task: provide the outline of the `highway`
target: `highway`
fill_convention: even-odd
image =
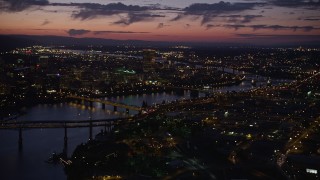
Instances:
[[[302,139],[307,138],[312,132],[313,134],[313,129],[317,127],[315,126],[319,126],[320,117],[319,117],[313,122],[312,123],[312,124],[302,132],[298,134],[295,138],[290,139],[286,145],[285,150],[286,154],[290,153],[290,152],[293,147],[297,147],[299,143],[300,143]]]

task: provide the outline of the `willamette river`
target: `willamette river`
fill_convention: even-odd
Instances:
[[[23,130],[23,150],[19,153],[18,146],[18,130],[0,130],[0,179],[9,180],[13,179],[48,180],[64,180],[66,177],[62,166],[49,164],[45,162],[53,152],[59,153],[63,150],[64,129],[31,129],[27,130]],[[89,109],[84,106],[71,103],[62,103],[51,105],[45,104],[26,109],[26,114],[17,119],[22,121],[37,120],[41,121],[56,120],[81,120],[114,118],[126,116],[123,109],[119,108],[117,113],[112,112],[113,108],[106,106],[106,110],[102,110],[101,105],[94,102],[94,108]],[[141,106],[144,100],[150,105],[154,103],[162,103],[163,100],[168,101],[172,101],[184,98],[190,98],[190,91],[185,91],[185,95],[176,95],[174,92],[170,93],[157,93],[141,95],[121,96],[111,98],[108,100],[134,105]],[[68,129],[68,154],[71,155],[73,151],[78,144],[87,142],[89,135],[89,128],[75,128],[73,129]],[[247,75],[247,79],[239,85],[214,89],[214,91],[220,92],[233,91],[245,91],[254,88],[251,84],[251,78],[257,79],[257,87],[266,85],[267,78],[253,75]],[[272,80],[273,85],[278,85],[279,83],[290,82],[286,80]],[[93,135],[97,134],[104,127],[93,128]],[[204,94],[201,93],[198,95],[203,98]],[[130,112],[131,116],[135,112]]]

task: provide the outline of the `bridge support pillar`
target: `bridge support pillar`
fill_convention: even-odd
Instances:
[[[184,89],[175,89],[175,93],[180,96],[183,96],[184,94]]]
[[[92,121],[90,121],[89,130],[89,141],[93,140],[92,139],[92,133],[93,135],[92,128]]]
[[[92,109],[93,105],[93,102],[91,101],[90,100],[89,105]]]
[[[191,90],[190,95],[192,97],[199,97],[199,91],[195,90]]]
[[[127,108],[126,110],[126,114],[129,114],[129,109]]]
[[[19,151],[21,151],[23,147],[23,143],[22,132],[22,128],[19,128],[19,138],[18,143],[19,147]]]
[[[102,109],[105,109],[106,107],[106,106],[103,102],[102,104]]]
[[[67,153],[68,141],[67,131],[67,127],[65,123],[64,132],[64,145],[63,152],[66,156]]]
[[[111,133],[112,133],[112,128],[114,124],[114,121],[109,121],[108,132]]]
[[[114,106],[114,112],[118,111],[117,110],[117,106]]]

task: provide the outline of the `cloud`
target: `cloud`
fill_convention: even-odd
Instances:
[[[140,32],[126,31],[93,31],[94,35],[109,34],[146,34],[151,32]]]
[[[167,25],[163,23],[159,23],[157,27],[157,29],[160,29],[166,27],[171,25]]]
[[[251,22],[256,19],[258,18],[265,17],[261,15],[227,15],[225,16],[218,16],[221,17],[226,18],[226,21],[230,23],[247,23]]]
[[[71,36],[75,36],[82,35],[92,32],[90,30],[80,29],[70,29],[66,32]]]
[[[215,27],[219,27],[230,28],[236,30],[238,30],[244,28],[251,28],[253,31],[266,29],[269,30],[277,31],[278,30],[290,30],[295,31],[299,30],[307,32],[315,30],[319,30],[320,28],[319,28],[312,26],[290,26],[272,25],[241,25],[237,24],[235,25],[231,24],[219,25],[215,25],[210,24],[206,25],[207,30]]]
[[[160,29],[164,27],[164,23],[159,23],[157,27],[157,29]]]
[[[113,22],[113,24],[122,25],[129,25],[133,23],[144,21],[151,21],[156,18],[166,17],[162,15],[161,15],[145,13],[140,13],[130,12],[132,13],[128,13],[125,17],[121,17],[121,19],[117,21]]]
[[[45,19],[43,23],[40,25],[44,26],[52,22],[48,21],[50,20]]]
[[[315,9],[320,7],[320,1],[318,0],[268,0],[268,2],[272,5],[284,7],[295,8],[302,7],[306,7],[311,9]]]
[[[320,16],[308,16],[306,17],[302,17],[298,18],[298,20],[311,21],[320,21]]]
[[[160,9],[160,7],[150,6],[127,5],[123,4],[119,2],[120,3],[113,3],[105,5],[93,3],[72,3],[69,5],[77,6],[81,9],[80,10],[73,13],[72,16],[73,19],[87,20],[95,18],[102,16],[109,16],[116,15],[120,16],[120,20],[113,22],[113,24],[124,25],[129,25],[133,23],[144,21],[150,21],[156,18],[161,18],[166,16],[164,15],[157,14],[156,15],[155,10],[166,10],[164,9]]]
[[[262,6],[265,4],[263,3],[259,3],[255,2],[249,3],[233,3],[221,1],[218,3],[209,4],[205,3],[199,3],[193,4],[183,9],[183,13],[178,14],[175,18],[171,20],[174,21],[179,20],[187,16],[201,16],[202,18],[202,25],[203,25],[211,21],[216,17],[221,14],[229,13],[240,12],[248,10],[252,10],[257,6]]]
[[[320,35],[280,35],[264,34],[243,34],[239,33],[241,34],[235,34],[236,36],[241,37],[251,38],[262,37],[316,37],[320,38]]]
[[[187,16],[193,16],[192,22],[198,18],[202,18],[202,24],[210,22],[218,15],[225,13],[238,12],[248,10],[252,10],[256,6],[263,5],[263,3],[233,3],[221,1],[218,3],[209,4],[203,3],[199,3],[193,4],[187,7],[182,9],[169,7],[167,6],[162,6],[158,4],[154,5],[143,6],[133,5],[126,5],[120,2],[116,3],[105,4],[93,3],[51,3],[47,0],[0,0],[0,2],[4,1],[6,5],[6,9],[10,9],[12,11],[22,11],[31,7],[36,6],[53,6],[74,7],[78,8],[70,15],[74,19],[78,19],[83,21],[106,16],[112,16],[116,15],[120,17],[120,19],[112,23],[114,24],[123,25],[129,25],[133,23],[145,21],[151,21],[157,18],[163,18],[167,16],[160,14],[164,11],[170,11],[174,10],[177,15],[172,21],[178,20]],[[256,17],[245,16],[242,22],[248,22],[254,19]],[[239,21],[238,18],[234,17],[232,21]]]
[[[320,18],[306,18],[302,20],[309,21],[320,21]]]
[[[230,28],[237,30],[241,28],[245,28],[248,26],[244,25],[238,25],[240,24],[236,25],[227,24],[225,25],[219,25],[207,24],[206,27],[207,30],[211,29],[215,27],[219,27]]]
[[[237,12],[246,10],[251,9],[261,3],[233,3],[221,1],[218,3],[209,4],[203,3],[199,3],[193,4],[188,7],[187,7],[183,10],[191,14],[198,14],[202,15],[203,12],[217,13],[222,12]]]
[[[235,34],[237,37],[242,38],[257,40],[261,41],[262,40],[272,40],[270,41],[277,40],[279,41],[286,40],[286,41],[291,40],[300,42],[305,41],[320,41],[320,35],[280,35],[262,34]]]
[[[40,6],[48,5],[49,3],[49,1],[47,0],[0,0],[1,5],[0,8],[5,11],[10,12],[19,12],[33,7]]]
[[[227,23],[233,23],[237,25],[224,25],[228,28],[233,28],[237,30],[241,28],[247,28],[237,24],[249,23],[263,16],[261,15],[242,15],[246,11],[255,10],[262,7],[266,8],[275,6],[282,7],[288,7],[292,8],[305,7],[310,9],[314,9],[320,7],[320,0],[242,0],[245,2],[235,2],[233,3],[222,1],[215,3],[196,3],[184,8],[175,8],[164,6],[157,4],[143,6],[135,5],[127,5],[120,2],[116,3],[103,4],[95,3],[50,3],[49,0],[0,0],[0,9],[9,12],[16,12],[34,8],[38,8],[44,11],[49,11],[56,12],[58,11],[47,10],[38,7],[42,6],[56,6],[73,7],[77,9],[71,13],[71,18],[83,21],[106,16],[116,16],[120,17],[111,24],[128,26],[132,23],[154,21],[165,17],[164,12],[172,11],[177,15],[170,21],[177,21],[186,17],[191,18],[190,21],[201,20],[201,25],[208,25],[207,29],[214,27],[216,27],[209,24],[216,18],[224,18]],[[289,28],[285,26],[267,26],[263,27],[257,26],[256,27],[252,26],[251,29],[258,30],[262,28],[267,28],[277,30]],[[298,26],[293,26],[288,29],[310,31],[315,28],[311,26],[306,26],[302,27]],[[304,21],[319,21],[319,18],[305,18]],[[164,28],[164,24],[159,23],[157,28]],[[43,26],[49,23],[49,21],[44,21],[42,24]],[[261,13],[265,10],[258,9]],[[190,27],[185,25],[185,28]]]
[[[142,32],[126,31],[93,31],[85,29],[70,29],[66,32],[71,36],[77,36],[86,34],[91,33],[95,34],[93,35],[109,34],[140,34],[151,33],[149,32]]]
[[[119,2],[120,3],[113,3],[105,5],[93,3],[81,3],[76,5],[81,8],[81,10],[72,14],[73,19],[78,19],[83,20],[95,18],[98,16],[108,16],[120,14],[125,13],[133,14],[133,12],[137,13],[138,12],[143,12],[149,9],[148,8],[148,7],[133,5],[126,5]]]
[[[294,31],[301,30],[307,32],[314,30],[320,29],[320,28],[317,28],[313,26],[289,26],[273,25],[250,25],[252,26],[247,26],[253,28],[253,30],[268,29],[275,30],[273,31],[280,30],[290,30]]]
[[[185,17],[183,14],[178,14],[177,16],[170,20],[173,21],[177,21]]]

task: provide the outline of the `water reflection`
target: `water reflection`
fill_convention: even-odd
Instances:
[[[64,138],[64,129],[34,129],[23,131],[23,151],[19,153],[18,148],[18,130],[0,130],[0,166],[1,168],[0,179],[60,179],[66,179],[62,166],[55,166],[44,162],[46,161],[53,151],[61,152],[63,148]],[[102,109],[101,103],[93,103],[93,107],[91,108],[83,104],[69,103],[60,103],[58,104],[48,104],[38,105],[29,109],[25,109],[27,113],[19,117],[18,120],[25,121],[73,120],[104,119],[108,119],[127,116],[124,108],[118,108],[118,112],[114,112],[112,106],[106,105],[106,110]],[[104,99],[114,101],[137,106],[141,106],[144,100],[149,105],[157,103],[168,102],[184,98],[191,98],[190,91],[185,91],[183,96],[176,95],[174,92],[168,93],[157,93],[138,95],[120,96]],[[68,129],[68,151],[69,155],[75,148],[79,144],[87,141],[89,137],[89,128],[75,128],[73,129]],[[211,89],[216,92],[237,91],[246,91],[253,88],[251,82],[251,78],[258,78],[253,75],[248,75],[247,79],[239,85]],[[259,77],[261,81],[257,83],[257,86],[265,86],[266,77]],[[273,84],[276,85],[280,83],[289,82],[288,80],[276,80],[272,79]],[[92,134],[97,134],[103,127],[95,127]],[[205,93],[199,93],[199,97],[204,97]],[[130,116],[138,112],[130,111]]]

